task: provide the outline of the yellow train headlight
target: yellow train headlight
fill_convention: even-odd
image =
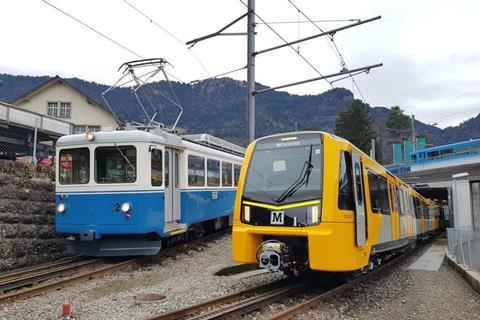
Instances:
[[[310,225],[315,225],[320,223],[320,205],[316,205],[312,206],[307,209],[307,224]]]
[[[66,211],[66,207],[65,204],[61,203],[57,206],[57,212],[62,213],[64,213]]]
[[[243,211],[244,215],[242,216],[244,216],[244,220],[247,222],[251,221],[250,220],[250,206],[244,206],[244,213]]]

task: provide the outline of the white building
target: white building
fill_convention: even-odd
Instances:
[[[21,109],[39,114],[61,119],[73,124],[73,133],[79,133],[89,131],[106,131],[115,129],[118,125],[116,118],[93,100],[68,82],[57,76],[48,80],[12,101],[12,104]]]

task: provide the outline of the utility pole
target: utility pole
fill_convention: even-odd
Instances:
[[[247,42],[248,40],[247,49],[247,127],[247,144],[251,143],[255,138],[255,94],[254,96],[255,88],[255,54],[254,56],[255,48],[255,0],[248,0],[247,33]]]
[[[373,138],[372,137],[371,142],[370,157],[374,160],[376,160],[376,140],[377,139]]]
[[[414,125],[415,119],[415,117],[412,113],[411,117],[411,121],[412,139],[413,151],[416,151],[417,149],[416,137],[415,124]]]

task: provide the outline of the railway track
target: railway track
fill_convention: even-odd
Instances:
[[[236,315],[246,313],[265,306],[271,303],[282,299],[306,289],[309,285],[305,282],[293,282],[288,279],[284,279],[279,281],[260,286],[234,293],[224,296],[204,301],[187,307],[147,318],[146,320],[159,320],[190,319],[203,320],[210,319],[222,319]]]
[[[29,298],[49,291],[61,289],[75,283],[88,280],[92,278],[98,277],[142,263],[153,263],[150,261],[165,257],[172,256],[192,250],[198,250],[206,241],[224,234],[230,230],[226,229],[219,232],[202,237],[191,242],[178,244],[161,251],[155,256],[141,257],[113,262],[106,259],[92,258],[88,258],[77,256],[16,271],[0,274],[0,303],[10,302],[21,299]]]
[[[136,259],[132,259],[115,263],[106,264],[105,266],[97,267],[106,261],[100,259],[90,259],[74,263],[70,266],[62,266],[46,272],[41,272],[29,274],[24,274],[20,277],[11,279],[0,283],[1,290],[12,291],[0,295],[0,303],[10,302],[31,297],[50,291],[64,288],[74,283],[97,277],[126,268],[136,263]],[[27,289],[24,287],[32,285]],[[90,270],[96,266],[97,268]],[[54,279],[61,278],[57,280]]]
[[[370,280],[381,273],[387,270],[395,264],[404,259],[406,255],[402,255],[393,259],[385,264],[380,266],[376,269],[358,277],[346,283],[320,293],[283,311],[275,314],[267,319],[270,320],[284,320],[293,319],[296,315],[307,311],[315,307],[318,303],[323,301],[343,292],[350,290],[358,285],[363,282]]]
[[[312,281],[304,280],[298,281],[292,281],[292,279],[286,279],[247,290],[212,299],[183,308],[166,313],[153,316],[144,320],[161,320],[188,319],[192,320],[223,319],[240,316],[256,310],[259,310],[272,303],[284,300],[285,298],[294,296],[300,294],[307,294],[310,298],[292,307],[270,317],[269,320],[281,320],[292,319],[298,314],[304,312],[313,307],[320,302],[342,292],[348,291],[362,282],[369,280],[390,268],[390,267],[405,257],[403,255],[397,257],[377,268],[346,283],[340,284],[334,284],[330,283],[321,288],[316,288],[312,285]]]

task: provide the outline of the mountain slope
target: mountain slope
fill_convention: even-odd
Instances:
[[[233,142],[244,145],[246,140],[246,82],[225,78],[207,81],[193,85],[172,82],[173,89],[184,109],[183,115],[178,125],[191,133],[205,132]],[[338,88],[316,95],[293,95],[286,92],[273,91],[257,96],[256,107],[256,135],[260,136],[287,131],[311,129],[333,132],[337,115],[351,105],[353,98],[352,92],[343,88]],[[429,144],[437,145],[476,138],[480,138],[480,115],[454,127],[450,127],[443,130],[416,120],[415,125],[417,133],[426,136]],[[146,89],[152,98],[153,105],[158,107],[154,110],[145,96],[141,94],[142,101],[151,115],[157,112],[156,120],[169,125],[173,124],[179,111],[177,107],[166,100],[163,96],[173,97],[167,83],[162,81],[152,83]],[[120,119],[143,122],[146,118],[142,113],[130,89],[122,88],[110,92],[107,97],[110,104]],[[47,80],[47,76],[37,77],[0,74],[0,101],[10,101]],[[389,110],[383,107],[373,107],[370,111],[379,140],[384,162],[391,160],[391,144],[394,140],[395,134],[384,129]],[[100,104],[105,105],[101,95],[109,86],[74,78],[66,80]],[[260,88],[266,88],[262,84],[256,84]],[[405,138],[410,135],[406,131]]]

